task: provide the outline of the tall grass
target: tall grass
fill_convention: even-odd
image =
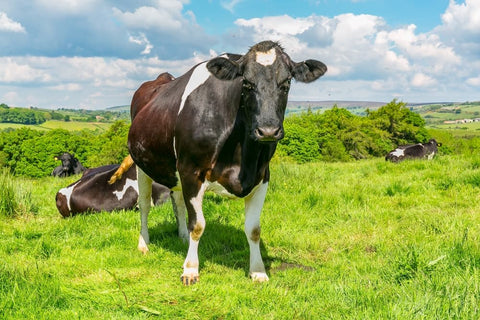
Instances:
[[[31,198],[31,193],[29,189],[23,186],[19,186],[16,182],[14,178],[7,169],[3,168],[0,172],[0,216],[12,217],[18,215],[30,213],[35,213],[36,207]]]
[[[169,204],[154,209],[150,216],[151,245],[149,254],[144,256],[136,251],[139,228],[139,214],[135,211],[92,214],[63,220],[55,209],[54,195],[59,188],[73,181],[75,177],[64,180],[48,178],[33,180],[14,178],[15,184],[32,186],[31,199],[39,206],[37,215],[18,215],[15,220],[0,214],[0,319],[57,319],[62,318],[143,319],[157,317],[163,319],[187,318],[206,319],[478,319],[480,315],[480,268],[479,163],[475,156],[443,156],[430,161],[410,161],[394,164],[378,159],[348,163],[288,164],[277,160],[272,166],[271,182],[262,216],[262,250],[270,282],[256,285],[248,279],[248,246],[243,230],[243,202],[206,194],[204,205],[207,226],[200,243],[200,282],[192,287],[184,287],[179,279],[187,247],[176,235],[176,222]]]

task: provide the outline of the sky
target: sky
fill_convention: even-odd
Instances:
[[[196,64],[226,52],[243,54],[254,44],[264,40],[278,41],[293,60],[298,62],[308,59],[320,60],[327,65],[328,71],[321,79],[309,84],[293,83],[289,97],[293,101],[315,101],[336,100],[389,102],[394,99],[409,103],[480,101],[480,0],[206,0],[0,0],[0,103],[18,107],[103,109],[114,106],[129,105],[134,92],[143,82],[154,79],[165,70],[178,77]]]

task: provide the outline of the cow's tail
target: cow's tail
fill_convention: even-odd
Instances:
[[[134,162],[131,156],[129,154],[122,162],[117,170],[112,176],[108,182],[109,184],[113,184],[114,183],[119,179],[120,179],[125,172],[132,166]]]

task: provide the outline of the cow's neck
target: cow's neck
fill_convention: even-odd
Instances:
[[[241,182],[243,192],[248,194],[254,186],[258,184],[266,175],[268,179],[268,165],[276,149],[277,142],[269,143],[261,143],[251,138],[250,134],[247,130],[243,121],[243,132],[241,144],[241,162],[239,175],[239,179]],[[242,116],[240,120],[245,119]]]

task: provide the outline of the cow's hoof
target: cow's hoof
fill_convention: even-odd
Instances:
[[[140,235],[137,249],[142,252],[144,255],[148,253],[149,250],[146,242],[142,236]]]
[[[258,282],[260,283],[269,281],[269,279],[266,273],[260,272],[251,272],[250,274],[250,278],[251,278],[253,282]]]
[[[185,274],[181,276],[181,280],[183,284],[183,285],[187,286],[192,285],[198,282],[199,280],[199,275],[197,274]]]

